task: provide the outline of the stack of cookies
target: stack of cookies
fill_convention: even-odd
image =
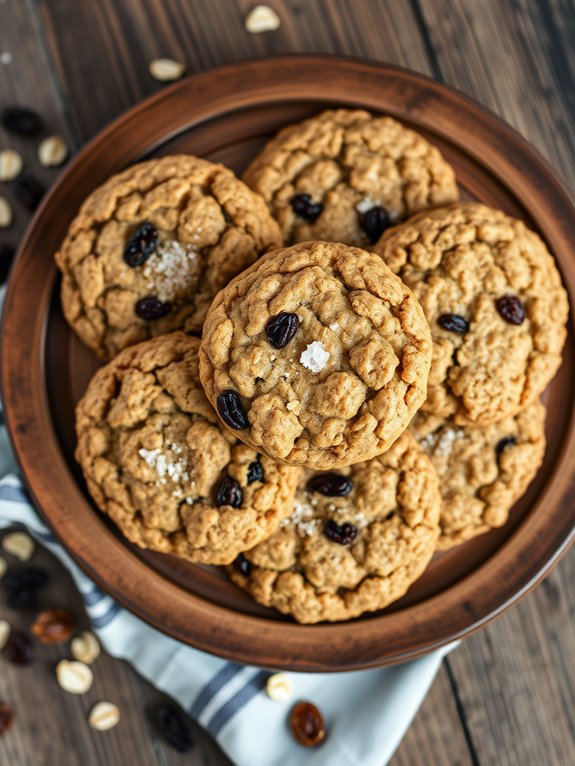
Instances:
[[[141,163],[110,179],[84,202],[56,258],[61,274],[64,315],[80,337],[106,364],[95,375],[77,409],[77,457],[94,501],[133,544],[200,563],[226,566],[230,577],[257,601],[307,623],[344,620],[383,608],[401,597],[425,569],[436,552],[505,524],[511,508],[533,478],[543,458],[545,409],[538,398],[560,365],[568,306],[557,268],[543,241],[520,221],[478,203],[459,202],[455,173],[435,147],[395,120],[358,110],[331,110],[281,131],[249,166],[242,182],[224,167],[190,156],[172,156]]]

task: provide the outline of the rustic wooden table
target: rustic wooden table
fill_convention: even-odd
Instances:
[[[283,21],[279,30],[254,36],[245,31],[242,19],[254,3],[239,0],[121,0],[0,0],[0,106],[15,102],[32,106],[43,115],[52,132],[62,132],[75,150],[123,110],[162,87],[148,73],[149,60],[166,55],[186,63],[189,74],[247,57],[284,52],[334,52],[401,64],[458,87],[502,116],[538,147],[573,187],[575,178],[572,126],[575,120],[575,63],[572,51],[575,11],[571,0],[284,0],[268,0]],[[575,556],[566,557],[541,586],[500,619],[462,644],[444,663],[430,693],[392,761],[393,766],[487,765],[562,766],[575,763],[575,636],[573,631]],[[18,711],[18,723],[0,742],[1,766],[107,765],[228,764],[218,748],[196,727],[196,750],[181,757],[161,741],[148,721],[147,711],[162,698],[125,664],[105,656],[98,660],[95,686],[87,698],[63,694],[56,685],[52,668],[65,649],[45,647],[34,667],[21,669],[0,662],[0,697],[10,701]],[[72,608],[81,616],[82,605],[65,571],[43,551],[35,556],[53,575],[45,603]],[[97,699],[112,699],[122,708],[122,724],[108,733],[96,733],[87,726],[86,713]],[[0,134],[0,147],[13,145],[24,155],[27,168],[48,185],[57,172],[39,167],[31,142]],[[16,221],[3,240],[16,244],[27,223],[27,213],[15,203]],[[0,617],[26,628],[30,618],[0,606]],[[0,193],[11,198],[11,190],[3,184]]]

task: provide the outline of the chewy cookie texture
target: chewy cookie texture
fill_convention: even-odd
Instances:
[[[343,245],[318,242],[301,244],[266,255],[219,293],[207,314],[200,353],[200,376],[206,393],[224,421],[240,439],[277,460],[319,469],[327,469],[369,459],[386,450],[405,429],[425,398],[431,351],[429,328],[417,300],[376,255]]]
[[[262,195],[279,224],[286,244],[314,240],[325,240],[368,248],[375,243],[386,228],[423,209],[456,201],[458,196],[455,174],[438,150],[418,134],[390,117],[373,115],[363,110],[327,110],[303,122],[284,128],[270,141],[245,172],[244,179],[249,186]]]
[[[422,409],[439,416],[454,418],[456,423],[482,426],[497,422],[518,412],[537,398],[558,369],[566,333],[568,300],[553,259],[541,239],[522,222],[478,203],[460,203],[419,214],[403,225],[385,232],[375,249],[389,266],[412,290],[424,309],[433,336],[433,359],[429,378],[428,397]]]
[[[192,156],[176,155],[137,164],[111,178],[88,197],[72,224],[55,260],[62,273],[62,307],[67,320],[83,341],[102,359],[109,359],[128,345],[177,329],[200,333],[206,310],[217,291],[267,250],[281,245],[280,232],[262,200],[226,168]]]
[[[417,413],[410,428],[420,445],[429,456],[439,477],[442,501],[438,549],[449,548],[506,523],[511,506],[523,494],[542,463],[545,447],[545,407],[537,401],[518,414],[483,428],[459,427],[452,422],[426,413]]]
[[[257,602],[294,616],[301,623],[344,620],[381,608],[403,596],[413,581],[421,575],[432,557],[437,539],[440,502],[437,476],[429,460],[409,433],[404,433],[388,451],[372,460],[354,465],[337,473],[319,474],[307,473],[298,490],[292,516],[281,522],[280,528],[267,540],[240,557],[230,569],[232,579],[251,594]]]
[[[275,463],[241,443],[221,425],[198,382],[198,339],[176,332],[150,340],[124,350],[110,363],[97,372],[76,409],[77,444],[76,457],[82,468],[90,492],[99,508],[109,516],[130,541],[142,547],[179,556],[197,562],[225,564],[272,533],[282,519],[291,513],[299,470]]]

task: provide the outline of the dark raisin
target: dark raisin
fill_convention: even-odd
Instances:
[[[498,457],[504,452],[507,448],[515,446],[517,442],[516,438],[513,436],[506,436],[501,439],[497,444],[495,450]]]
[[[127,244],[124,251],[124,259],[128,266],[133,267],[142,266],[153,253],[157,247],[158,239],[158,232],[156,228],[152,223],[145,222],[140,225]]]
[[[299,328],[299,321],[298,316],[294,313],[283,312],[269,319],[266,325],[266,335],[269,342],[274,348],[279,349],[284,348],[294,336]]]
[[[37,567],[26,567],[19,569],[12,569],[6,572],[1,582],[3,587],[6,591],[25,590],[36,590],[45,586],[49,581],[49,577],[46,571]]]
[[[216,507],[229,506],[236,508],[242,506],[243,494],[241,487],[237,481],[228,475],[222,477],[216,486],[214,496],[215,503]]]
[[[171,312],[172,308],[171,303],[161,301],[155,296],[147,296],[137,301],[135,308],[136,315],[142,319],[150,321],[159,319],[165,316]]]
[[[231,428],[237,430],[242,430],[249,427],[249,421],[246,413],[243,407],[239,394],[233,390],[227,390],[218,395],[217,400],[217,406],[218,412],[223,421]]]
[[[12,630],[2,651],[2,656],[11,663],[18,665],[30,665],[34,660],[36,655],[35,648],[31,639],[24,632],[17,630]]]
[[[522,324],[526,317],[526,312],[524,307],[519,298],[511,295],[507,295],[496,300],[496,307],[499,314],[506,322],[517,326]]]
[[[244,576],[249,576],[251,569],[251,565],[249,561],[243,554],[239,554],[233,563],[233,567],[241,574]]]
[[[15,719],[15,714],[13,709],[8,703],[0,701],[0,737],[7,733],[11,727]]]
[[[247,477],[247,484],[249,485],[256,482],[263,482],[265,478],[264,470],[259,460],[256,460],[249,464],[248,468]]]
[[[36,112],[29,108],[17,106],[3,108],[1,115],[1,121],[4,128],[13,133],[21,135],[32,135],[38,132],[42,126],[42,122],[39,116]]]
[[[293,708],[290,715],[290,725],[292,733],[297,742],[302,745],[308,747],[313,747],[319,745],[324,739],[326,735],[323,717],[317,707],[311,703],[307,702],[299,702]]]
[[[40,203],[45,193],[45,188],[32,176],[28,174],[22,174],[14,183],[14,193],[19,202],[31,212],[34,212]]]
[[[387,212],[382,206],[375,206],[369,210],[360,214],[359,219],[360,226],[367,236],[370,243],[375,244],[379,239],[385,230],[389,227],[390,223],[389,217]]]
[[[437,321],[440,326],[447,331],[462,335],[467,333],[469,329],[469,322],[462,316],[454,314],[442,314]]]
[[[6,280],[15,254],[15,248],[5,243],[0,243],[0,284]]]
[[[179,752],[184,753],[189,752],[194,746],[194,742],[190,724],[182,712],[175,705],[168,703],[160,705],[155,711],[154,717],[157,728],[160,734],[166,742]]]
[[[10,590],[6,591],[5,603],[8,608],[15,610],[27,610],[36,609],[38,606],[38,595],[36,590],[24,589],[19,589],[15,590]]]
[[[309,194],[298,194],[291,198],[291,205],[295,214],[311,223],[315,222],[323,210],[323,203],[313,203]]]
[[[334,472],[329,472],[316,475],[309,479],[307,486],[308,491],[315,492],[328,496],[347,496],[353,488],[353,483],[350,478]]]
[[[324,533],[327,538],[336,543],[343,545],[349,545],[357,538],[358,530],[356,526],[350,523],[337,524],[334,520],[331,519],[326,521],[324,528]]]

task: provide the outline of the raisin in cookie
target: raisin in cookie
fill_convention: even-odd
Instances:
[[[263,196],[280,225],[286,244],[311,240],[328,240],[364,247],[376,242],[384,229],[414,213],[431,206],[457,201],[458,193],[454,172],[438,151],[421,136],[390,117],[375,116],[365,111],[341,109],[326,111],[303,122],[285,128],[270,142],[244,173],[245,182]]]
[[[422,409],[442,417],[454,417],[456,423],[480,426],[491,424],[515,414],[539,396],[559,367],[566,334],[568,307],[567,297],[553,259],[541,239],[521,222],[498,211],[476,203],[461,203],[421,214],[384,234],[376,249],[390,268],[412,289],[423,307],[431,328],[434,345],[427,400]]]
[[[97,372],[77,408],[76,427],[78,440],[76,457],[82,468],[90,492],[99,508],[113,520],[128,539],[141,547],[172,554],[197,562],[225,564],[273,532],[281,520],[291,512],[300,470],[278,465],[241,443],[226,429],[220,426],[216,415],[201,389],[198,377],[198,340],[175,331],[124,350],[109,364]]]
[[[370,461],[357,464],[338,473],[308,474],[298,490],[293,513],[270,538],[238,558],[230,569],[232,579],[251,594],[257,602],[294,616],[301,623],[344,620],[384,607],[403,596],[411,584],[423,573],[433,554],[437,540],[440,503],[437,473],[410,433],[404,433],[387,452]]]
[[[200,352],[200,376],[208,396],[226,424],[234,430],[240,439],[280,461],[321,470],[369,459],[386,450],[404,430],[425,397],[432,346],[429,329],[421,308],[407,287],[393,275],[378,256],[345,245],[319,242],[296,245],[270,253],[220,291],[207,315]]]
[[[545,407],[537,401],[515,416],[483,428],[457,427],[453,422],[424,413],[418,413],[410,427],[420,445],[429,456],[439,476],[442,502],[438,548],[446,549],[506,523],[510,508],[525,491],[542,462],[545,448]]]
[[[113,177],[87,197],[55,258],[63,276],[61,292],[63,310],[67,320],[83,341],[103,359],[108,359],[130,344],[177,329],[200,333],[208,305],[218,290],[267,250],[282,245],[279,230],[262,200],[225,168],[192,156],[178,155],[142,162]]]

